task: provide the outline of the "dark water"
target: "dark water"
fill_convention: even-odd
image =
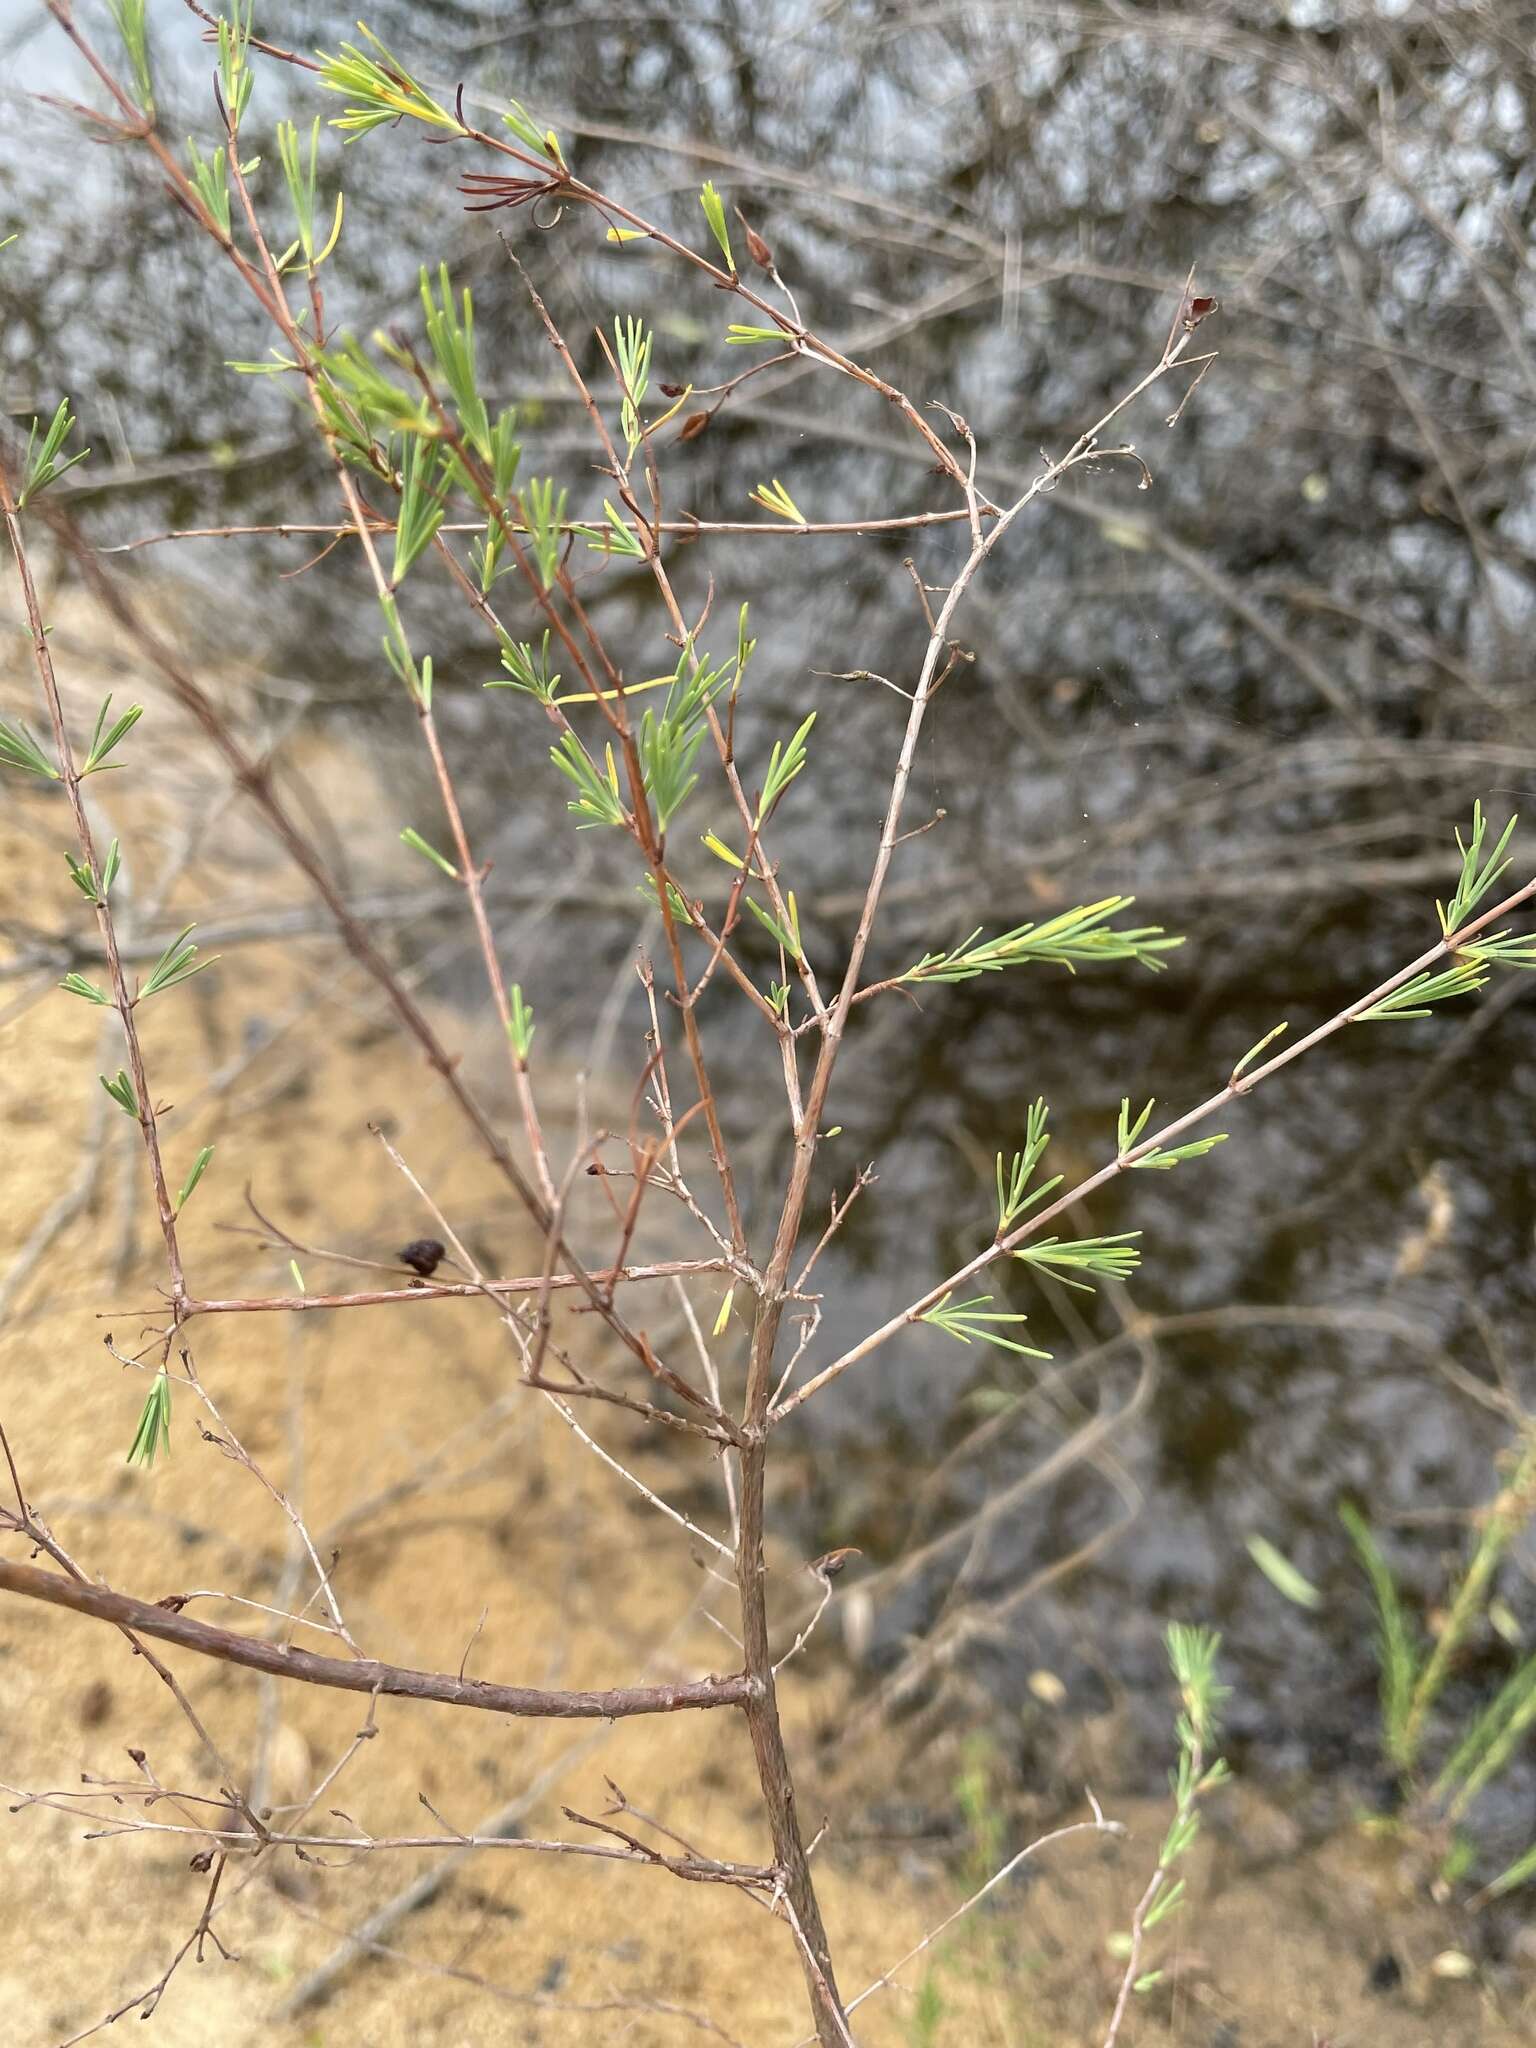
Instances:
[[[432,80],[521,97],[558,128],[583,175],[694,236],[705,174],[765,233],[810,322],[917,397],[939,396],[971,420],[992,494],[1018,487],[1155,360],[1190,265],[1222,309],[1206,330],[1221,354],[1174,432],[1156,395],[1129,424],[1156,484],[1115,463],[1062,485],[1024,519],[961,614],[964,665],[928,720],[910,817],[947,816],[901,854],[870,969],[1113,890],[1190,940],[1164,973],[1037,970],[869,1006],[849,1038],[815,1212],[869,1159],[880,1172],[824,1265],[823,1362],[986,1239],[992,1152],[1018,1144],[1029,1100],[1051,1101],[1061,1170],[1088,1171],[1107,1155],[1119,1096],[1194,1102],[1281,1017],[1299,1034],[1431,941],[1456,821],[1536,804],[1533,212],[1536,8],[844,6],[384,6],[369,22]],[[1236,1736],[1250,1766],[1367,1775],[1376,1761],[1369,1611],[1335,1514],[1346,1493],[1366,1503],[1418,1603],[1439,1601],[1464,1535],[1445,1515],[1487,1499],[1507,1427],[1450,1382],[1443,1364],[1531,1393],[1536,1067],[1530,1005],[1504,985],[1427,1022],[1354,1027],[1237,1110],[1211,1158],[1109,1190],[1079,1220],[1083,1231],[1143,1230],[1146,1266],[1120,1303],[1000,1282],[1062,1367],[1146,1317],[1145,1331],[998,1419],[998,1395],[1036,1387],[1035,1365],[913,1336],[851,1373],[804,1425],[805,1470],[780,1510],[810,1548],[855,1541],[881,1563],[871,1660],[889,1675],[909,1634],[973,1623],[945,1684],[978,1683],[1013,1730],[1029,1671],[1046,1664],[1095,1699],[1127,1684],[1164,1717],[1157,1630],[1172,1615],[1225,1630]],[[330,485],[286,395],[223,367],[268,339],[133,154],[96,146],[25,92],[86,90],[41,9],[0,7],[14,62],[0,107],[4,196],[4,401],[23,418],[68,388],[96,452],[74,500],[103,544],[179,526],[333,517]],[[719,341],[728,307],[641,256],[604,250],[587,220],[464,215],[452,151],[385,134],[336,150],[349,208],[327,301],[358,332],[414,317],[415,263],[425,253],[473,285],[492,395],[523,406],[526,473],[557,473],[584,514],[601,502],[588,433],[494,237],[503,226],[596,375],[592,323],[634,310],[656,321],[656,377],[708,385],[743,366]],[[761,642],[742,734],[749,759],[816,708],[813,756],[780,824],[813,961],[827,975],[845,959],[906,707],[878,684],[817,680],[813,670],[911,676],[923,640],[904,555],[934,584],[960,557],[944,528],[915,537],[722,542],[675,559],[685,605],[715,579],[722,621],[747,597]],[[495,669],[445,582],[421,571],[406,608],[443,681],[440,696],[477,843],[494,855],[514,970],[538,1003],[547,1043],[579,1053],[644,914],[619,844],[571,833],[533,714],[477,687]],[[405,819],[434,813],[363,580],[342,550],[291,582],[312,544],[256,538],[141,553],[129,568],[199,586],[204,658],[257,664],[257,708],[302,688],[385,761]],[[781,476],[811,519],[929,509],[944,501],[911,436],[877,399],[805,372],[749,383],[702,438],[667,455],[671,502],[707,518],[748,516],[751,485]],[[730,1114],[749,1151],[755,1244],[766,1244],[788,1140],[767,1041]],[[168,133],[212,139],[208,54],[169,4],[153,12]],[[587,578],[593,613],[636,674],[666,658],[647,583],[613,566]],[[969,1518],[1082,1427],[1126,1407],[1127,1418],[973,1539]],[[1536,1772],[1527,1760],[1488,1807],[1489,1857],[1531,1837]],[[1276,1542],[1325,1594],[1316,1614],[1285,1604],[1246,1556],[1252,1532]],[[250,125],[330,110],[298,71],[263,72]],[[349,32],[338,10],[275,8],[269,30],[303,51]],[[1515,1653],[1489,1635],[1448,1703],[1453,1716],[1487,1694]],[[1528,1645],[1536,1626],[1529,1542],[1498,1588]],[[741,1013],[723,991],[705,1029],[723,1057]],[[1120,1522],[1122,1530],[1070,1577],[1033,1581]],[[719,792],[697,794],[684,824],[727,824]],[[466,948],[442,979],[468,1000],[478,973]],[[408,952],[443,937],[402,915]]]

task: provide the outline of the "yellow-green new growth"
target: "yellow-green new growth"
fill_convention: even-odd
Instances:
[[[353,103],[330,123],[351,138],[406,116],[426,125],[458,132],[461,125],[457,117],[433,98],[365,24],[359,20],[358,28],[377,56],[346,43],[335,56],[318,51],[320,84],[326,89],[350,97]]]
[[[131,1464],[152,1465],[161,1451],[169,1453],[172,1397],[170,1378],[163,1366],[153,1380],[141,1414],[127,1460]]]
[[[750,495],[750,500],[774,515],[796,524],[803,525],[807,523],[804,515],[780,480],[776,478],[770,484],[759,484]]]
[[[730,242],[723,204],[711,181],[703,185],[700,195],[700,203],[711,231],[725,258],[728,268],[734,273],[736,268]]]

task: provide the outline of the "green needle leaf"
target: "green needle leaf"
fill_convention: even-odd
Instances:
[[[215,1148],[211,1143],[200,1150],[176,1200],[175,1211],[179,1215],[197,1186],[212,1158]]]
[[[617,555],[633,559],[644,559],[646,550],[635,532],[610,500],[604,499],[603,508],[607,524],[603,527],[581,528],[589,548],[606,555]]]
[[[1092,1273],[1106,1278],[1125,1279],[1138,1267],[1141,1255],[1130,1243],[1141,1235],[1140,1231],[1134,1230],[1112,1236],[1064,1242],[1054,1237],[1041,1240],[1016,1249],[1012,1256],[1026,1263],[1055,1272],[1063,1284],[1088,1292],[1094,1291],[1088,1283],[1068,1278],[1069,1273],[1079,1271]]]
[[[85,1000],[102,1007],[110,1007],[113,999],[78,973],[72,972],[62,979],[59,987]]]
[[[567,809],[578,817],[578,831],[603,825],[623,827],[628,814],[621,798],[618,773],[611,743],[606,748],[606,778],[591,760],[577,734],[568,729],[549,753],[552,763],[575,787],[578,795],[567,803]]]
[[[508,1035],[518,1062],[526,1066],[536,1028],[531,1008],[526,1004],[520,985],[514,983],[510,991]]]
[[[101,706],[86,759],[81,770],[82,775],[90,774],[101,767],[108,756],[142,716],[143,707],[135,705],[108,726],[112,698],[110,692]]]
[[[1246,1537],[1246,1546],[1255,1564],[1285,1598],[1302,1607],[1315,1610],[1323,1605],[1323,1595],[1276,1547],[1260,1534],[1254,1533]]]
[[[812,713],[802,722],[786,746],[774,743],[755,822],[759,828],[771,814],[780,797],[806,765],[806,740],[818,714]]]
[[[776,941],[790,959],[800,961],[804,956],[798,930],[798,920],[794,932],[787,932],[774,916],[748,896],[741,898],[746,907]],[[793,899],[789,898],[786,907],[793,909]]]
[[[648,390],[653,338],[639,318],[615,319],[614,330],[621,389],[621,426],[626,439],[627,450],[626,461],[632,461],[644,435],[638,410]],[[611,520],[618,517],[605,505]]]
[[[26,727],[19,723],[14,726],[0,719],[0,762],[51,780],[61,779],[58,771],[43,751],[41,746]]]
[[[807,523],[804,515],[779,479],[775,478],[771,484],[759,484],[750,495],[750,500],[774,515],[794,524],[803,525]]]
[[[1143,1157],[1129,1162],[1133,1169],[1168,1170],[1185,1161],[1204,1156],[1227,1139],[1227,1133],[1217,1133],[1168,1149],[1156,1149]]]
[[[126,1462],[152,1466],[160,1452],[169,1453],[172,1394],[170,1377],[162,1367],[152,1381]]]
[[[148,52],[146,22],[146,0],[108,0],[108,7],[123,44],[133,75],[140,108],[146,113],[153,113],[155,104]]]
[[[1510,817],[1496,846],[1485,862],[1481,856],[1486,828],[1480,803],[1475,801],[1472,825],[1467,841],[1463,842],[1460,828],[1455,833],[1462,864],[1456,890],[1448,906],[1436,903],[1442,931],[1448,937],[1461,928],[1510,863],[1505,854],[1517,822],[1516,814]]]
[[[934,981],[956,983],[1026,962],[1043,961],[1064,965],[1074,973],[1078,965],[1100,961],[1131,960],[1156,972],[1165,964],[1159,956],[1184,943],[1181,937],[1166,935],[1160,927],[1117,929],[1107,921],[1134,902],[1132,897],[1116,896],[1068,910],[1040,925],[1030,922],[983,942],[979,927],[961,946],[951,951],[927,954],[900,978],[904,982]]]
[[[334,57],[320,51],[319,75],[322,88],[347,96],[352,103],[331,123],[350,139],[407,116],[432,127],[458,132],[461,126],[455,115],[432,98],[367,26],[359,22],[359,29],[378,57],[345,43]]]
[[[550,673],[549,660],[550,630],[546,627],[540,652],[536,655],[530,643],[518,643],[503,635],[501,639],[501,660],[506,675],[490,678],[483,687],[516,689],[531,695],[544,704],[552,702],[561,680],[560,672]]]
[[[189,934],[196,926],[189,924],[165,948],[139,991],[139,1001],[179,985],[215,962],[221,956],[211,956],[200,961],[196,957],[199,948],[188,942]]]
[[[131,1117],[137,1120],[139,1116],[137,1098],[131,1081],[126,1072],[120,1069],[115,1079],[109,1080],[104,1074],[98,1077],[109,1096]]]
[[[1001,1239],[1025,1212],[1061,1181],[1062,1176],[1057,1176],[1026,1196],[1027,1184],[1050,1142],[1047,1126],[1049,1111],[1043,1098],[1037,1098],[1028,1110],[1026,1118],[1026,1140],[1024,1150],[1014,1154],[1006,1172],[1003,1153],[996,1156],[996,1185],[999,1221],[995,1235]]]
[[[1024,1313],[993,1310],[990,1306],[993,1296],[982,1294],[961,1302],[951,1302],[951,1289],[920,1319],[939,1328],[958,1342],[968,1345],[975,1340],[1022,1356],[1049,1359],[1050,1353],[1020,1343],[1002,1333],[1005,1328],[1021,1326],[1028,1320]]]
[[[1247,1051],[1232,1069],[1230,1080],[1234,1083],[1268,1046],[1288,1030],[1288,1022],[1283,1021],[1268,1032]]]
[[[431,861],[449,878],[455,880],[460,879],[459,872],[455,865],[411,827],[401,830],[400,837],[403,842]]]
[[[711,231],[725,258],[728,267],[734,273],[736,269],[732,252],[723,203],[711,181],[703,185],[700,195],[700,203]]]
[[[39,419],[33,419],[22,464],[23,485],[17,496],[17,510],[23,510],[31,499],[55,482],[74,466],[86,459],[90,449],[83,450],[61,462],[58,458],[77,421],[69,410],[69,400],[63,399],[59,404],[49,426],[38,441]]]
[[[1156,1099],[1151,1097],[1133,1122],[1130,1116],[1130,1098],[1122,1098],[1118,1123],[1118,1154],[1123,1157],[1135,1144],[1151,1115]]]
[[[1386,1747],[1394,1762],[1404,1766],[1413,1761],[1407,1750],[1411,1703],[1419,1661],[1411,1626],[1400,1599],[1392,1572],[1363,1516],[1348,1501],[1339,1507],[1340,1518],[1369,1578],[1376,1603],[1378,1619],[1377,1649],[1380,1667],[1381,1701]]]
[[[1358,1012],[1354,1021],[1390,1021],[1422,1018],[1430,1015],[1432,1004],[1475,992],[1486,984],[1487,975],[1479,972],[1476,960],[1470,958],[1442,971],[1420,973],[1366,1010]]]
[[[1458,958],[1469,963],[1490,964],[1526,970],[1536,969],[1536,934],[1512,934],[1506,931],[1479,938],[1458,951]]]

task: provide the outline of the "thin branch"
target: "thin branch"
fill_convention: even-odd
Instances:
[[[423,1281],[394,1288],[335,1295],[296,1294],[274,1297],[186,1298],[184,1321],[202,1315],[262,1313],[295,1313],[384,1306],[391,1307],[453,1299],[476,1298],[486,1293],[511,1298],[536,1294],[544,1281],[540,1274],[478,1283]],[[603,1289],[679,1276],[733,1270],[724,1257],[659,1261],[648,1265],[592,1269],[586,1277]],[[582,1290],[584,1283],[573,1274],[555,1272],[547,1281],[552,1291]]]
[[[174,1317],[180,1318],[180,1303],[186,1291],[174,1207],[163,1167],[157,1121],[134,1015],[136,998],[129,995],[107,891],[100,886],[103,875],[81,793],[81,780],[67,731],[45,627],[23,540],[8,465],[0,454],[0,509],[17,567],[36,666],[54,734],[60,778],[64,785],[83,862],[98,886],[92,904],[106,958],[114,1005],[121,1022],[137,1110],[170,1276]]]
[[[523,1718],[603,1719],[744,1704],[749,1686],[743,1676],[595,1691],[550,1691],[417,1670],[366,1659],[336,1659],[218,1628],[152,1602],[0,1557],[0,1592],[15,1594],[169,1642],[203,1656],[301,1682],[350,1692],[425,1700]]]
[[[999,1239],[831,1363],[772,1411],[775,1424],[924,1314],[948,1292],[967,1281],[1108,1182],[1253,1090],[1286,1066],[1333,1035],[1444,956],[1452,955],[1480,933],[1536,897],[1536,877],[1481,915],[1436,943],[1322,1024],[1261,1065],[1232,1080],[1193,1109],[1173,1119],[1039,1211],[1005,1237]]]
[[[905,1966],[923,1953],[950,1928],[1010,1877],[1019,1866],[1056,1842],[1084,1833],[1123,1836],[1127,1831],[1122,1823],[1106,1820],[1090,1794],[1095,1816],[1091,1821],[1074,1823],[1046,1834],[1019,1851],[958,1907],[932,1929],[900,1959],[851,2000],[847,2009],[851,2012],[881,1990],[890,1986]]]
[[[965,508],[902,515],[788,525],[779,518],[761,521],[720,521],[681,517],[661,521],[651,530],[693,538],[712,535],[741,536],[772,535],[783,540],[822,536],[874,534],[966,522],[969,516]],[[247,524],[168,530],[95,550],[105,556],[125,554],[169,542],[263,536],[322,536],[338,539],[357,539],[357,531],[350,523],[286,522],[279,524]],[[483,534],[484,522],[444,522],[437,530],[444,534]],[[370,534],[385,538],[395,531],[392,522],[380,519],[369,522]],[[590,522],[563,521],[558,524],[559,532],[582,534],[590,532]],[[513,522],[513,530],[526,538],[530,530],[525,523]]]

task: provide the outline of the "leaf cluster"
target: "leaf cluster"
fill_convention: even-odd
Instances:
[[[1027,1316],[1023,1313],[991,1309],[992,1294],[981,1294],[958,1302],[952,1300],[952,1289],[920,1317],[963,1345],[977,1341],[1023,1356],[1049,1360],[1051,1353],[1023,1344],[1004,1334],[1004,1330],[1026,1324]]]
[[[960,982],[1027,962],[1043,961],[1063,965],[1074,973],[1079,965],[1129,959],[1156,972],[1165,965],[1160,956],[1184,943],[1182,937],[1166,935],[1160,927],[1117,929],[1107,922],[1134,901],[1133,897],[1113,896],[1088,905],[1074,907],[1041,924],[1027,922],[993,938],[982,941],[980,926],[957,948],[927,954],[899,978],[902,982]]]
[[[372,31],[360,23],[359,28],[370,49],[344,43],[334,56],[319,51],[319,82],[324,89],[343,95],[352,103],[331,123],[351,139],[406,116],[431,127],[460,132],[460,124],[456,116],[434,99]]]

